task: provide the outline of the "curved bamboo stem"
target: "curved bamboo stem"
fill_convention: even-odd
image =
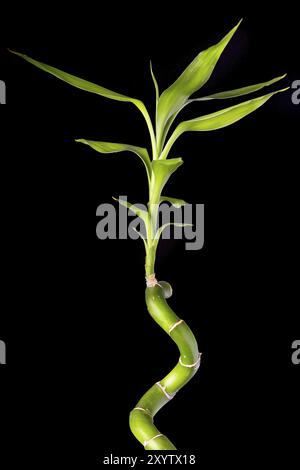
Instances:
[[[148,310],[151,316],[172,339],[178,346],[180,353],[179,363],[160,381],[155,384],[144,394],[130,414],[130,427],[132,432],[146,450],[176,450],[175,446],[165,435],[161,434],[153,422],[153,418],[160,409],[173,398],[178,391],[194,376],[199,367],[201,356],[199,353],[196,340],[191,330],[186,323],[177,316],[169,306],[165,299],[163,288],[156,284],[155,286],[146,288],[146,302]]]

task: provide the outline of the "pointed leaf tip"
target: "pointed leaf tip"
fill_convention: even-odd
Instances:
[[[283,79],[287,75],[284,74],[268,81],[253,85],[247,86],[240,88],[216,93],[206,96],[189,100],[187,104],[194,102],[198,102],[216,99],[221,99],[221,100],[225,99],[234,98],[256,92],[257,91],[267,86],[269,86]]]
[[[7,51],[13,54],[17,55],[21,55],[21,54],[9,48],[7,48]]]
[[[172,85],[167,88],[161,95],[159,99],[157,111],[157,139],[159,152],[163,146],[167,132],[170,126],[175,118],[177,113],[181,110],[188,101],[189,97],[201,88],[209,79],[220,57],[241,23],[242,18],[236,26],[231,29],[219,42],[198,54]]]
[[[278,90],[251,100],[246,101],[230,107],[222,109],[216,112],[206,115],[201,116],[191,120],[181,122],[174,131],[166,145],[160,157],[161,160],[165,161],[172,146],[180,135],[187,131],[211,131],[223,128],[235,123],[258,109],[268,101],[273,96],[289,89],[291,87],[287,87],[282,89]]]
[[[151,163],[149,155],[147,149],[127,144],[106,142],[95,141],[83,139],[75,139],[75,143],[76,142],[82,143],[89,146],[95,150],[100,153],[107,154],[114,154],[119,152],[126,151],[132,152],[139,156],[143,162],[145,166],[147,173],[148,180],[150,179],[151,171]]]
[[[145,226],[147,226],[147,222],[148,212],[134,204],[131,203],[126,200],[116,198],[112,197],[117,202],[124,207],[125,207],[131,211],[135,214],[144,222]]]
[[[158,104],[160,92],[159,94],[159,87],[156,78],[154,74],[152,65],[152,61],[150,59],[150,71],[153,83],[154,83],[156,98],[156,105]]]
[[[162,203],[164,202],[168,202],[172,204],[175,208],[179,208],[187,204],[187,202],[181,199],[164,196],[160,198],[160,202]]]
[[[76,76],[72,75],[57,68],[36,60],[26,55],[17,52],[11,51],[13,53],[21,57],[21,58],[42,70],[70,85],[76,88],[111,99],[122,102],[126,102],[134,104],[137,107],[144,117],[146,121],[150,134],[153,148],[155,148],[154,144],[155,138],[152,124],[147,110],[143,102],[138,99],[127,96],[117,92],[113,91],[101,86]]]

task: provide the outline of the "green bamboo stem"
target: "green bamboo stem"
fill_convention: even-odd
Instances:
[[[194,376],[200,364],[200,357],[196,340],[188,325],[176,315],[165,300],[164,289],[158,285],[146,288],[146,302],[149,313],[156,322],[171,338],[178,346],[180,354],[180,359],[176,366],[159,382],[154,385],[144,394],[130,414],[130,427],[133,434],[146,450],[172,450],[176,449],[173,443],[165,436],[161,434],[153,422],[153,418],[160,409],[173,398],[178,391]]]
[[[155,280],[155,269],[156,247],[155,238],[157,229],[158,209],[162,190],[165,180],[156,180],[152,173],[149,183],[148,219],[146,224],[147,238],[145,243],[146,253],[145,269],[147,282],[146,294],[145,294],[148,311],[157,324],[165,331],[178,346],[180,354],[179,362],[163,379],[155,384],[144,394],[130,414],[129,422],[131,431],[146,450],[176,450],[175,446],[166,436],[159,432],[153,421],[154,417],[159,410],[174,397],[177,392],[194,376],[200,364],[200,356],[196,340],[192,332],[185,322],[179,318],[169,306],[166,301],[165,288]]]

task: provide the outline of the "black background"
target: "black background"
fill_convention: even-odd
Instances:
[[[128,429],[128,414],[144,391],[168,372],[177,359],[177,350],[147,314],[144,302],[143,247],[141,241],[121,240],[98,241],[95,233],[97,205],[111,201],[111,196],[128,195],[129,201],[146,203],[146,180],[141,162],[130,153],[104,157],[74,142],[75,138],[125,142],[142,146],[149,145],[145,123],[137,110],[130,104],[115,102],[72,88],[6,52],[6,46],[121,93],[141,98],[154,115],[154,92],[149,71],[150,58],[161,89],[166,88],[199,51],[216,42],[243,16],[244,20],[216,67],[213,77],[203,90],[208,93],[260,82],[288,72],[284,87],[300,77],[296,51],[297,21],[294,12],[265,12],[240,7],[225,14],[215,7],[198,10],[188,5],[165,10],[152,4],[148,9],[125,7],[114,5],[99,12],[81,7],[63,18],[59,9],[28,10],[9,17],[7,33],[0,51],[1,77],[7,84],[7,105],[1,107],[2,205],[3,288],[0,338],[7,342],[7,366],[1,368],[2,403],[7,418],[6,433],[14,451],[9,454],[9,469],[16,459],[44,467],[50,462],[73,469],[73,463],[82,462],[83,468],[94,468],[104,454],[136,455],[141,449]],[[186,133],[173,147],[171,156],[181,156],[185,163],[168,184],[168,194],[195,203],[205,203],[205,247],[199,251],[185,251],[183,241],[162,241],[156,266],[157,278],[170,281],[175,292],[169,304],[191,325],[204,356],[200,372],[155,419],[159,429],[170,437],[181,451],[195,451],[204,469],[222,463],[237,465],[292,458],[296,449],[297,367],[291,364],[291,342],[299,337],[297,288],[299,256],[297,142],[299,131],[299,108],[291,103],[291,91],[276,96],[257,112],[229,128],[209,133]],[[234,101],[191,105],[180,116],[189,118],[230,105]]]

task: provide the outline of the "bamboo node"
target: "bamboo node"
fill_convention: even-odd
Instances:
[[[152,274],[148,276],[146,276],[146,283],[147,287],[153,287],[157,285],[159,285],[160,287],[160,285],[155,276],[155,273]]]
[[[176,392],[172,393],[174,394],[170,394],[166,391],[166,387],[164,386],[162,386],[160,382],[156,382],[156,384],[168,399],[169,400],[171,400],[176,394]]]
[[[197,368],[197,370],[200,366],[202,353],[200,352],[198,356],[198,358],[196,362],[192,364],[186,364],[182,362],[181,357],[179,358],[179,362],[183,367],[192,368]]]
[[[179,320],[175,323],[169,328],[169,334],[179,325],[185,320],[180,319],[182,320]]]
[[[144,447],[145,447],[153,440],[159,437],[164,437],[164,435],[162,434],[158,434],[156,435],[150,439],[149,440],[145,440],[144,443]]]
[[[149,410],[145,409],[141,407],[135,407],[134,410],[137,410],[142,411],[151,417],[152,417],[152,416]]]

